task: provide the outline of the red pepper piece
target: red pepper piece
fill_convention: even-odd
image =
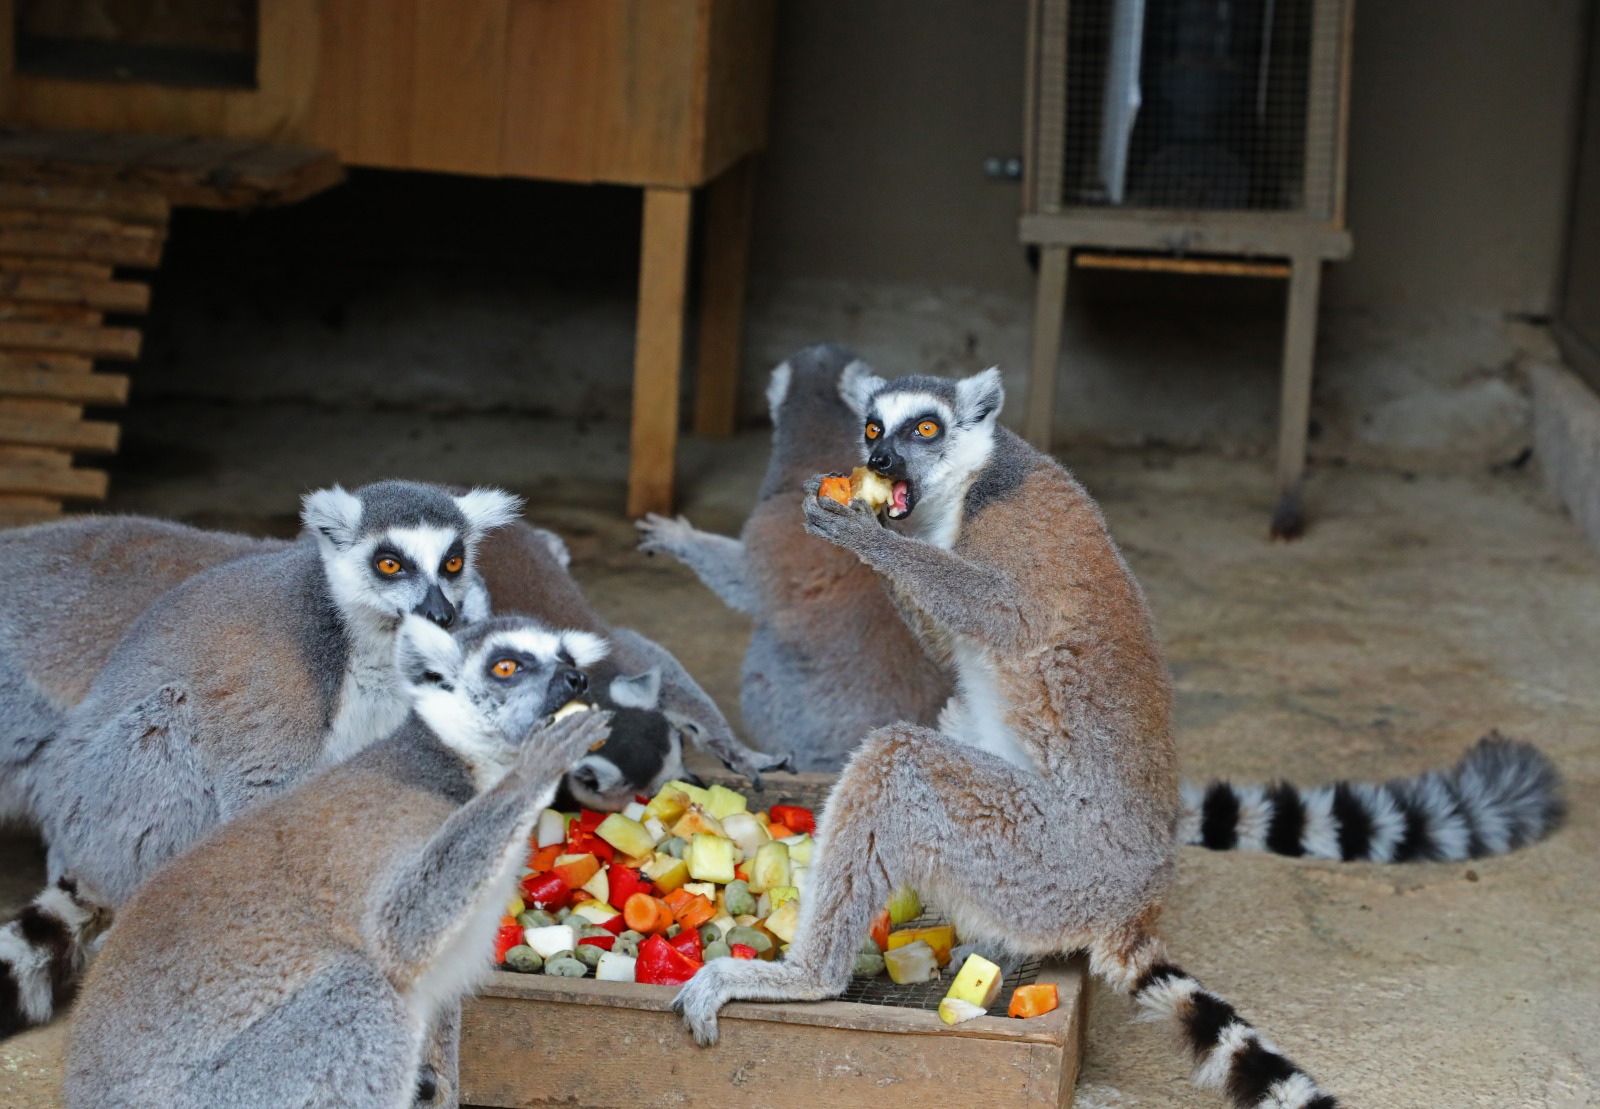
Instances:
[[[609,935],[603,937],[593,936],[587,937],[578,941],[579,946],[586,945],[596,946],[605,951],[611,951],[616,940],[615,936]]]
[[[620,910],[634,893],[654,894],[653,884],[642,876],[638,871],[628,867],[611,865],[607,873],[609,887],[608,900],[612,907]]]
[[[511,948],[524,943],[524,932],[522,928],[515,924],[506,925],[502,924],[497,933],[495,947],[495,965],[504,964],[506,954]]]
[[[703,950],[700,936],[697,930],[690,928],[685,928],[667,942],[676,950],[697,963],[703,962]]]
[[[773,805],[770,810],[770,817],[773,822],[781,824],[798,833],[802,832],[810,834],[815,832],[816,824],[814,813],[810,810],[799,806],[787,805]]]
[[[571,892],[567,883],[560,875],[554,872],[547,872],[542,874],[530,874],[522,879],[521,886],[525,902],[552,911],[566,905]]]
[[[575,854],[589,853],[595,855],[603,865],[613,862],[615,854],[614,847],[590,831],[582,831],[575,823],[568,841],[568,853]]]
[[[753,960],[758,957],[758,953],[753,947],[743,944],[733,944],[730,949],[733,958],[748,960]]]
[[[618,914],[606,921],[600,923],[598,926],[610,932],[614,935],[618,935],[626,929],[625,916],[619,912]]]
[[[585,809],[580,809],[579,817],[573,826],[585,832],[594,832],[605,819],[606,814],[596,812]]]
[[[646,939],[640,946],[635,969],[635,981],[644,984],[680,985],[692,978],[702,964],[688,958],[660,936],[656,935]]]

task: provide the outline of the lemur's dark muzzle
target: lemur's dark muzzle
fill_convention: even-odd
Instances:
[[[872,449],[867,461],[868,468],[881,475],[893,479],[903,479],[907,476],[904,471],[904,462],[897,452],[886,444]]]
[[[454,622],[457,611],[436,583],[430,587],[422,602],[412,610],[414,614],[422,616],[439,626],[448,629]]]

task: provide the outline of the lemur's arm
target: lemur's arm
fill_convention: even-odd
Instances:
[[[730,769],[747,777],[755,788],[761,788],[761,771],[788,769],[792,756],[790,752],[772,753],[752,749],[740,741],[720,710],[669,651],[632,629],[619,627],[610,631],[615,662],[627,672],[639,672],[656,666],[661,670],[659,709],[688,731],[696,745],[712,753]]]
[[[604,740],[610,733],[610,712],[594,711],[570,716],[532,735],[524,742],[515,765],[499,782],[452,813],[422,848],[394,869],[378,898],[369,907],[368,933],[376,936],[393,976],[403,979],[421,975],[470,921],[476,909],[527,851],[527,836],[541,804],[547,804],[563,775],[591,746]]]
[[[651,513],[635,524],[641,534],[639,549],[647,553],[663,552],[671,555],[686,565],[728,606],[746,615],[757,616],[761,607],[759,597],[750,583],[743,544],[738,540],[696,529],[682,516],[672,519]]]
[[[886,579],[903,600],[922,612],[939,628],[1001,648],[1017,646],[1028,635],[1026,601],[1012,580],[995,568],[975,563],[943,548],[881,527],[871,510],[857,500],[847,505],[816,496],[819,478],[807,482],[804,506],[806,530],[851,552]]]

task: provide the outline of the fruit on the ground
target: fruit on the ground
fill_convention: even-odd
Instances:
[[[753,856],[762,845],[772,839],[766,828],[754,815],[747,812],[735,812],[722,819],[722,824],[726,835],[734,841],[746,858]]]
[[[646,855],[653,851],[656,842],[641,822],[618,813],[612,813],[596,828],[596,835],[627,856],[639,856]]]
[[[644,866],[641,871],[658,892],[668,893],[689,881],[690,873],[687,865],[681,858],[659,855]]]
[[[789,885],[790,862],[788,846],[778,841],[761,845],[750,865],[748,885],[751,892],[758,894],[775,887]]]
[[[698,806],[691,806],[685,813],[671,828],[672,836],[689,840],[695,835],[702,834],[726,838],[726,833],[722,824],[706,810]]]
[[[887,910],[883,910],[873,920],[870,927],[869,935],[880,951],[886,951],[888,947],[888,938],[892,929],[892,918]]]
[[[893,924],[900,925],[919,918],[924,911],[917,892],[909,887],[902,885],[890,899],[888,909]]]
[[[685,857],[690,876],[697,880],[725,883],[733,881],[735,877],[734,845],[732,841],[717,835],[697,832],[690,841]],[[778,846],[769,844],[765,847]]]
[[[1014,993],[1009,1008],[1009,1016],[1017,1018],[1031,1018],[1052,1011],[1059,1006],[1058,986],[1053,983],[1036,983],[1019,987]]]
[[[885,966],[890,977],[896,984],[902,985],[928,981],[936,976],[938,965],[934,951],[925,940],[920,940],[893,948],[884,953]]]
[[[870,953],[863,952],[856,954],[853,969],[853,977],[869,978],[878,976],[884,972],[886,964],[882,954],[875,950]]]
[[[605,901],[597,899],[590,899],[579,904],[573,908],[573,916],[577,917],[596,925],[603,925],[619,915],[617,910]]]
[[[919,941],[927,943],[933,950],[940,966],[947,965],[951,960],[951,952],[955,942],[954,927],[945,924],[896,931],[889,934],[887,946],[889,950]]]
[[[946,997],[939,1004],[938,1015],[945,1024],[952,1026],[986,1014],[986,1008],[958,998]]]
[[[1001,967],[976,953],[967,956],[945,997],[964,1001],[986,1010],[993,1004],[1001,989],[1004,973]]]
[[[599,858],[591,852],[579,854],[565,854],[557,858],[551,870],[565,881],[572,890],[580,888],[599,871],[601,864]]]
[[[666,784],[665,789],[672,789],[687,795],[691,803],[699,805],[703,808],[708,807],[710,802],[710,792],[706,787],[693,785],[681,780],[674,780]]]
[[[645,820],[654,819],[658,820],[664,825],[670,825],[678,820],[687,809],[691,801],[687,794],[669,785],[660,791],[645,806]]]
[[[525,944],[548,961],[550,957],[559,953],[570,951],[576,946],[576,937],[573,927],[565,923],[546,927],[524,929],[524,940]]]
[[[814,841],[811,835],[804,833],[788,837],[782,840],[789,848],[792,864],[800,866],[810,866],[813,854]]]
[[[705,807],[711,816],[721,820],[735,813],[747,811],[747,799],[744,795],[719,784],[713,784],[708,791],[708,802]]]
[[[785,901],[765,919],[765,927],[783,943],[792,943],[798,930],[800,914],[798,901],[791,899]]]

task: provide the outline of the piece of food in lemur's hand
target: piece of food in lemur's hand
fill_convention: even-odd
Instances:
[[[853,500],[861,500],[876,512],[885,510],[894,501],[893,482],[863,466],[855,468],[849,476],[833,475],[824,478],[819,489],[819,497],[826,497],[846,505]]]

